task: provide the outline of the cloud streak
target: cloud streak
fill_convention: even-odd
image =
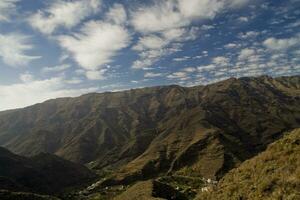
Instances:
[[[1,34],[0,32],[0,57],[4,63],[5,63],[10,66],[15,67],[23,66],[28,64],[28,63],[32,61],[41,58],[38,56],[32,56],[27,53],[35,47],[30,43],[30,37],[22,34],[17,33]]]
[[[16,3],[20,1],[18,0],[1,0],[0,3],[0,22],[6,22],[10,21],[11,16],[14,14],[15,14],[16,10]]]

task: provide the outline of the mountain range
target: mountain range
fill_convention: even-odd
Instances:
[[[118,92],[94,93],[74,98],[63,98],[51,100],[25,108],[0,112],[0,145],[18,155],[28,157],[39,163],[44,163],[41,158],[46,157],[41,155],[55,154],[54,158],[67,160],[77,165],[84,165],[98,174],[99,178],[97,185],[99,189],[109,187],[132,185],[134,182],[166,177],[186,177],[191,183],[199,177],[212,180],[219,180],[232,169],[266,149],[269,144],[283,137],[285,132],[300,127],[300,76],[274,78],[266,76],[249,78],[234,78],[204,86],[184,87],[175,85],[152,87]],[[158,185],[168,188],[167,182],[160,181]],[[156,186],[158,181],[144,183]]]

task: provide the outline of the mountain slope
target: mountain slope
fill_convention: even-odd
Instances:
[[[215,191],[200,193],[198,200],[224,200],[229,199],[234,200],[243,199],[247,200],[266,199],[300,199],[300,129],[296,129],[288,134],[283,138],[270,145],[267,150],[252,159],[245,161],[242,165],[237,168],[232,170],[222,178]]]
[[[86,183],[93,180],[95,176],[92,172],[83,166],[62,159],[53,155],[43,153],[31,158],[27,158],[16,155],[3,148],[0,148],[0,190],[33,192],[45,194],[59,194],[69,187],[80,186],[80,184]]]
[[[35,155],[41,152],[54,153],[66,159],[76,162],[86,164],[95,169],[104,169],[117,171],[113,182],[125,183],[140,179],[146,179],[158,173],[175,173],[184,175],[203,176],[207,178],[220,178],[233,167],[263,150],[268,144],[281,137],[284,132],[300,126],[300,76],[290,77],[272,78],[263,76],[256,78],[231,79],[210,85],[187,88],[176,86],[155,87],[112,93],[90,94],[75,98],[65,98],[53,100],[22,109],[0,112],[0,144],[14,152],[23,155]]]

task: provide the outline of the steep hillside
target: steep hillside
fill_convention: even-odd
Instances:
[[[53,155],[42,153],[32,158],[27,158],[16,155],[0,147],[0,190],[35,192],[45,194],[58,194],[70,187],[80,186],[80,185],[88,182],[94,180],[95,176],[92,172],[83,166],[62,159]],[[2,191],[1,195],[5,195],[6,193]]]
[[[300,129],[296,129],[284,137],[284,138],[277,141],[269,146],[266,151],[251,159],[246,161],[239,167],[230,171],[219,183],[216,190],[211,192],[204,192],[199,194],[199,200],[241,200],[239,199],[248,200],[264,199],[269,200],[278,199],[295,200],[300,199]]]
[[[300,126],[300,76],[290,77],[272,78],[263,76],[256,78],[231,79],[206,86],[200,86],[188,88],[177,86],[170,86],[139,89],[113,93],[89,94],[76,98],[65,98],[53,100],[22,109],[0,112],[0,144],[18,154],[30,156],[44,152],[53,153],[71,161],[88,165],[95,169],[116,172],[113,179],[107,180],[105,184],[128,183],[138,179],[145,179],[158,174],[174,173],[178,175],[201,176],[208,178],[218,178],[233,167],[263,150],[268,144],[281,137],[283,132]]]

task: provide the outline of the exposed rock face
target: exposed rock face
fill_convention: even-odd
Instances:
[[[42,153],[32,158],[27,158],[16,155],[3,148],[0,148],[0,190],[35,192],[45,194],[58,194],[64,191],[66,188],[71,187],[79,186],[92,180],[95,178],[95,174],[93,173],[85,167],[62,159],[56,156],[44,153]],[[2,192],[1,195],[4,195],[8,193]],[[22,195],[26,197],[26,194]]]
[[[200,193],[198,199],[201,200],[215,200],[238,199],[247,199],[251,200],[266,199],[270,200],[275,199],[300,199],[300,129],[296,129],[288,134],[283,138],[268,146],[267,150],[261,153],[257,156],[249,160],[245,161],[242,165],[237,168],[232,170],[223,177],[219,183],[215,191]]]
[[[231,79],[210,85],[187,88],[176,86],[146,88],[114,93],[90,94],[75,98],[65,98],[53,100],[22,109],[0,112],[0,144],[18,154],[30,156],[44,152],[53,153],[74,162],[86,164],[96,169],[101,169],[105,168],[118,170],[117,180],[124,182],[147,178],[160,173],[173,173],[203,176],[207,178],[218,178],[233,167],[263,150],[268,144],[281,137],[285,131],[300,126],[300,76],[275,78],[266,77]]]

